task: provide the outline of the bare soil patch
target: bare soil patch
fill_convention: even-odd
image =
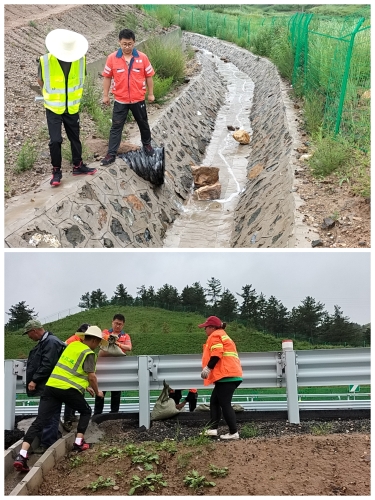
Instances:
[[[319,422],[305,422],[298,426],[282,422],[257,422],[258,437],[229,442],[213,439],[207,443],[199,443],[196,439],[202,427],[202,421],[187,426],[172,419],[165,421],[154,422],[150,430],[136,428],[137,423],[127,420],[105,421],[98,426],[106,432],[105,440],[86,452],[78,455],[72,453],[49,473],[40,490],[39,495],[103,495],[108,496],[127,495],[131,487],[131,479],[135,474],[142,480],[149,474],[162,474],[162,479],[168,483],[165,487],[157,486],[153,492],[146,488],[135,491],[139,495],[187,496],[194,495],[230,496],[243,495],[357,495],[364,496],[370,494],[370,441],[369,420],[331,422],[331,434],[312,435],[310,431],[318,426]],[[132,463],[132,459],[125,451],[130,442],[147,451],[158,454],[158,465],[153,462],[153,470],[146,470],[143,462]],[[184,484],[184,479],[193,470],[216,485],[192,489]],[[115,484],[94,491],[89,485],[98,481],[100,476]],[[210,473],[210,464],[222,469],[228,468],[228,476],[215,478]],[[247,424],[241,422],[239,426],[240,436],[244,431]],[[226,427],[221,427],[218,434],[227,432]]]

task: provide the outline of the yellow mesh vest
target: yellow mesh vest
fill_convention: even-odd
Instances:
[[[44,107],[57,114],[63,114],[66,108],[66,85],[65,76],[58,60],[51,54],[46,54],[40,58],[42,74],[43,86]],[[86,62],[86,58],[84,57],[79,60],[71,63],[71,67],[68,78],[68,100],[67,105],[69,114],[74,114],[79,111],[80,103],[82,97],[85,78]]]
[[[89,385],[87,374],[83,369],[83,364],[85,359],[88,354],[93,353],[91,349],[81,342],[73,342],[67,346],[60,357],[47,382],[46,385],[62,389],[76,388],[83,393]]]

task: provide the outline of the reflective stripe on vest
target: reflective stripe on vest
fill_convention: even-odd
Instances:
[[[57,114],[62,114],[65,110],[67,104],[69,114],[73,114],[78,112],[82,96],[85,77],[85,59],[83,56],[80,60],[72,62],[68,77],[68,86],[67,90],[68,94],[68,100],[66,104],[66,78],[58,60],[50,54],[45,54],[41,59],[43,87],[44,106]]]
[[[92,354],[94,352],[84,344],[80,342],[73,342],[67,346],[57,363],[48,380],[46,385],[62,389],[76,388],[83,393],[89,384],[87,374],[83,369],[83,364],[88,354]]]

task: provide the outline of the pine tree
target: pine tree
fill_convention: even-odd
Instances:
[[[90,301],[91,307],[89,308],[100,308],[105,306],[108,305],[108,300],[106,294],[99,289],[96,290],[91,292],[90,297]]]
[[[206,294],[208,298],[207,303],[212,307],[212,311],[216,314],[217,309],[217,305],[222,293],[221,291],[222,289],[221,281],[212,277],[207,283]]]
[[[206,295],[204,289],[199,282],[195,282],[192,286],[187,286],[182,290],[181,297],[182,305],[189,308],[192,311],[196,311],[204,313],[206,309]]]
[[[121,306],[131,305],[133,302],[133,297],[128,293],[126,288],[123,284],[119,284],[116,288],[116,289],[112,298],[111,299],[111,304],[116,305],[123,305]]]
[[[177,288],[174,287],[168,284],[164,284],[156,293],[156,299],[160,307],[168,309],[172,306],[179,305],[181,301]]]
[[[258,298],[255,289],[253,289],[251,283],[250,285],[246,285],[242,287],[242,294],[237,293],[237,295],[241,297],[243,301],[239,309],[240,313],[240,318],[247,321],[251,325],[255,326],[258,314]]]
[[[29,320],[34,319],[38,316],[38,313],[35,313],[34,309],[30,308],[29,306],[25,304],[25,301],[22,301],[14,305],[9,308],[9,312],[6,312],[7,315],[10,316],[9,320],[4,327],[9,330],[16,330],[23,327]]]
[[[82,308],[87,310],[91,308],[90,292],[87,292],[81,296],[80,301],[78,305],[78,307]]]
[[[237,314],[238,302],[235,297],[228,289],[224,289],[224,290],[217,304],[217,313],[220,318],[224,321],[232,321],[237,318]]]

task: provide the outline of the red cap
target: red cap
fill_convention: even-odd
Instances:
[[[205,323],[198,325],[199,328],[203,328],[209,326],[222,327],[222,323],[220,319],[218,317],[214,316],[210,316],[205,322]]]

